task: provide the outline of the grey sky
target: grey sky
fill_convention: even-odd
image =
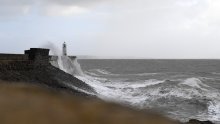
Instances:
[[[220,27],[220,0],[18,0],[0,0],[0,52],[20,52],[31,47],[41,47],[49,41],[57,45],[61,45],[63,41],[67,41],[70,54],[100,56],[146,58],[220,58],[220,37],[219,33]]]

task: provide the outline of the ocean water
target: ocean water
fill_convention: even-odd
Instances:
[[[91,86],[97,91],[97,96],[102,99],[108,101],[112,101],[142,109],[152,109],[171,118],[183,121],[188,121],[189,119],[210,120],[216,123],[220,123],[220,60],[78,60],[79,63],[84,74],[80,75],[76,75],[76,77],[84,81]]]

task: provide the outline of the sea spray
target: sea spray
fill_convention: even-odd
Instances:
[[[58,64],[59,68],[67,73],[72,74],[70,75],[77,76],[75,75],[79,76],[83,76],[84,75],[83,71],[82,71],[80,66],[76,58],[72,59],[71,59],[67,56],[58,56]]]
[[[78,76],[83,76],[84,74],[81,68],[79,62],[78,64],[77,58],[71,59],[71,58],[67,56],[63,56],[62,50],[60,49],[52,43],[50,42],[49,42],[43,46],[46,48],[49,48],[51,52],[51,54],[55,56],[55,60],[58,60],[56,61],[51,62],[52,65],[64,71],[65,72],[75,76],[77,75]]]
[[[209,102],[208,111],[209,115],[211,116],[207,117],[211,119],[211,120],[215,120],[216,121],[220,120],[220,100],[215,100],[217,99],[214,100]]]

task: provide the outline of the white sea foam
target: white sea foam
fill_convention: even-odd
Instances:
[[[126,87],[137,89],[135,88],[143,88],[149,86],[155,85],[159,84],[164,83],[164,80],[157,80],[154,79],[150,80],[145,80],[144,82],[132,83],[128,83]]]
[[[121,74],[114,74],[106,70],[102,69],[92,69],[88,71],[90,75],[91,74],[94,74],[92,75],[96,74],[97,76],[101,76],[105,75],[110,76],[118,76]]]
[[[97,94],[92,93],[80,88],[76,87],[75,86],[70,84],[66,84],[67,86],[78,91],[91,95],[95,95],[94,96]]]
[[[149,86],[158,85],[159,85],[166,82],[162,80],[147,80],[144,82],[111,82],[103,83],[104,78],[95,78],[90,76],[86,76],[82,77],[81,76],[77,76],[77,78],[85,82],[94,88],[98,94],[98,97],[103,98],[101,99],[119,102],[128,102],[133,105],[141,106],[146,100],[155,100],[162,97],[166,98],[169,97],[173,96],[181,98],[191,99],[196,96],[201,98],[203,94],[197,90],[193,88],[186,88],[182,89],[182,87],[178,87],[174,88],[171,87],[163,88],[160,86],[145,90],[144,92],[138,88],[144,88]]]
[[[130,88],[134,89],[143,88],[150,86],[160,84],[165,82],[162,80],[157,80],[151,79],[153,80],[146,80],[142,82],[143,81],[139,82],[113,82],[102,84],[103,85],[109,87],[113,87],[121,89]]]
[[[121,94],[114,90],[103,85],[103,83],[101,83],[101,82],[96,79],[98,78],[93,78],[89,76],[83,76],[85,77],[79,76],[75,76],[79,79],[85,82],[89,85],[94,88],[94,90],[98,93],[97,96],[103,99],[108,100],[114,100],[116,98],[120,97]]]
[[[97,74],[93,72],[85,71],[84,73],[88,75],[93,76],[99,77],[100,75]]]
[[[219,100],[217,101],[218,100],[214,100],[210,102],[209,103],[208,109],[209,117],[210,119],[215,121],[219,121],[220,119],[220,101]]]
[[[187,85],[191,87],[198,88],[203,90],[207,90],[205,88],[209,87],[209,86],[203,83],[202,82],[200,79],[196,78],[189,78],[185,80],[180,84],[183,85]]]
[[[125,75],[132,76],[151,76],[156,75],[161,73],[144,73],[130,74],[114,74],[116,73],[112,74],[114,73],[108,71],[104,69],[92,69],[86,72],[90,75],[97,76],[105,75],[112,76],[127,76]]]
[[[75,76],[79,79],[85,82],[94,88],[98,94],[96,95],[99,97],[105,100],[110,101],[116,101],[120,102],[125,101],[130,101],[131,97],[129,92],[127,91],[128,92],[123,92],[122,89],[121,90],[118,86],[112,85],[107,85],[97,80],[99,80],[98,78],[94,79],[93,77],[87,76],[82,77],[80,76]]]
[[[139,74],[134,74],[132,75],[143,76],[150,76],[160,74],[158,73],[137,73]]]
[[[100,69],[96,69],[97,72],[101,74],[108,75],[112,73],[105,70]]]

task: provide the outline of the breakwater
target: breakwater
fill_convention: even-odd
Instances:
[[[0,54],[0,80],[8,81],[25,82],[26,82],[38,85],[42,85],[58,90],[62,90],[69,91],[75,94],[76,95],[81,95],[88,96],[88,94],[95,94],[95,91],[88,85],[82,81],[67,73],[51,65],[52,60],[53,61],[57,61],[57,57],[55,56],[49,56],[49,49],[37,48],[32,48],[29,50],[25,50],[24,54]],[[74,59],[74,57],[71,58]]]

